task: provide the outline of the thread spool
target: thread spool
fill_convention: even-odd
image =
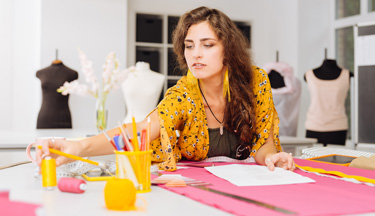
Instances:
[[[42,184],[44,188],[48,190],[52,190],[57,184],[56,175],[56,166],[55,159],[52,158],[48,156],[42,160],[41,170],[42,172]]]
[[[85,181],[81,179],[73,178],[60,178],[60,179],[58,182],[58,189],[63,192],[76,193],[82,193],[86,191],[87,185]]]

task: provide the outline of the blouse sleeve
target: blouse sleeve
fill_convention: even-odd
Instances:
[[[169,89],[164,98],[158,105],[156,109],[158,113],[160,125],[160,137],[157,139],[151,142],[151,149],[153,149],[152,160],[155,162],[162,162],[158,164],[160,169],[172,171],[176,169],[176,161],[181,160],[181,155],[179,150],[176,145],[178,137],[177,130],[180,130],[187,118],[185,106],[186,95],[179,90],[179,86],[178,85],[170,89]]]
[[[271,126],[273,131],[273,136],[276,150],[279,152],[282,150],[279,139],[279,118],[275,108],[272,95],[272,91],[268,76],[266,72],[258,67],[253,67],[254,75],[254,93],[256,101],[256,134],[257,136],[253,143],[253,145],[250,156],[254,156],[261,146],[265,144],[266,141],[270,134]]]

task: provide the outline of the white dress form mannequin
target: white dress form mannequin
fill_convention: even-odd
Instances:
[[[121,86],[123,94],[125,100],[126,114],[124,122],[128,123],[132,121],[132,116],[134,115],[136,121],[140,121],[144,119],[156,106],[163,88],[164,83],[166,76],[157,72],[150,70],[149,63],[143,62],[136,62],[136,71],[129,74],[128,78],[123,82]]]

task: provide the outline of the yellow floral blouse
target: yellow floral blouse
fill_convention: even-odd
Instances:
[[[175,86],[169,88],[164,98],[158,105],[156,109],[159,115],[160,127],[160,137],[151,143],[151,149],[153,150],[152,161],[158,163],[160,169],[172,171],[176,169],[176,163],[183,157],[189,160],[199,161],[207,158],[209,146],[209,136],[206,116],[202,98],[200,93],[187,82],[186,75],[179,80]],[[278,136],[279,132],[279,119],[273,101],[271,89],[267,73],[257,67],[252,67],[255,74],[254,79],[254,94],[256,98],[256,132],[259,138],[254,140],[253,147],[250,153],[250,157],[254,156],[259,148],[265,143],[268,137],[272,125],[273,127],[273,137],[275,142],[275,146],[278,151],[282,151]]]

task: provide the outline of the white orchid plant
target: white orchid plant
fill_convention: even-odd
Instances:
[[[83,96],[90,95],[96,98],[97,102],[96,106],[97,116],[97,127],[100,131],[106,128],[107,118],[107,114],[105,108],[105,104],[108,94],[111,90],[115,90],[119,88],[122,82],[128,77],[129,73],[136,71],[134,66],[122,70],[119,68],[120,64],[114,52],[110,52],[106,57],[105,62],[103,66],[102,81],[101,85],[100,85],[92,67],[92,61],[88,60],[86,55],[83,51],[79,50],[79,56],[83,74],[84,72],[85,79],[88,84],[81,84],[76,80],[69,82],[65,82],[62,86],[57,89],[57,92],[61,93],[62,95],[75,94]]]
[[[108,93],[113,89],[114,90],[118,89],[122,82],[126,79],[130,72],[136,71],[134,65],[126,69],[120,70],[119,68],[120,64],[114,52],[110,52],[107,56],[105,62],[103,66],[102,81],[102,85],[100,86],[97,78],[92,67],[92,61],[88,60],[86,55],[83,51],[79,50],[79,56],[82,68],[82,71],[84,74],[86,82],[90,84],[90,86],[83,84],[79,83],[77,79],[71,82],[65,82],[57,91],[63,95],[72,94],[77,94],[82,96],[91,95],[96,98],[99,98],[100,94],[105,98]]]

